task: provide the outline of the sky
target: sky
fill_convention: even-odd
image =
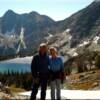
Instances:
[[[0,0],[0,17],[3,16],[6,11],[10,9],[19,14],[26,13],[28,13],[32,11],[35,11],[43,15],[46,15],[57,21],[60,20],[62,20],[70,16],[74,13],[84,8],[90,4],[90,3],[94,1],[92,0]]]

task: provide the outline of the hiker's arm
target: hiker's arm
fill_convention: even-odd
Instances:
[[[66,79],[66,74],[65,73],[63,60],[61,58],[61,77],[60,75],[61,79],[61,83],[63,84]]]
[[[60,69],[61,67],[61,72],[64,72],[64,66],[63,59],[61,57],[61,62]]]
[[[37,76],[36,63],[36,57],[33,57],[31,65],[31,70],[33,78],[36,78]]]

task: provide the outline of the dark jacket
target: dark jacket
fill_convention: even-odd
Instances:
[[[49,72],[48,68],[49,64],[49,58],[47,54],[43,55],[38,54],[34,56],[31,64],[31,71],[34,78],[35,78],[43,76],[48,76]]]

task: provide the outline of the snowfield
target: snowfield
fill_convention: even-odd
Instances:
[[[70,100],[77,99],[75,100],[79,99],[81,100],[84,99],[89,99],[93,100],[98,99],[100,100],[100,91],[94,91],[86,90],[88,91],[82,90],[66,90],[62,89],[61,91],[61,95],[62,99],[72,99]],[[31,91],[27,91],[29,92],[18,93],[19,96],[25,96],[30,97]],[[50,96],[50,90],[47,90],[46,99],[51,99]],[[37,96],[37,98],[40,98],[40,91],[39,89]]]

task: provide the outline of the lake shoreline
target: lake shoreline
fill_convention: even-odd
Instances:
[[[32,59],[32,56],[27,56],[29,57],[24,57],[20,58],[18,57],[13,59],[2,61],[0,63],[0,72],[5,72],[6,70],[6,72],[10,71],[13,72],[11,71],[18,72],[16,71],[21,72],[30,72],[30,68]]]

